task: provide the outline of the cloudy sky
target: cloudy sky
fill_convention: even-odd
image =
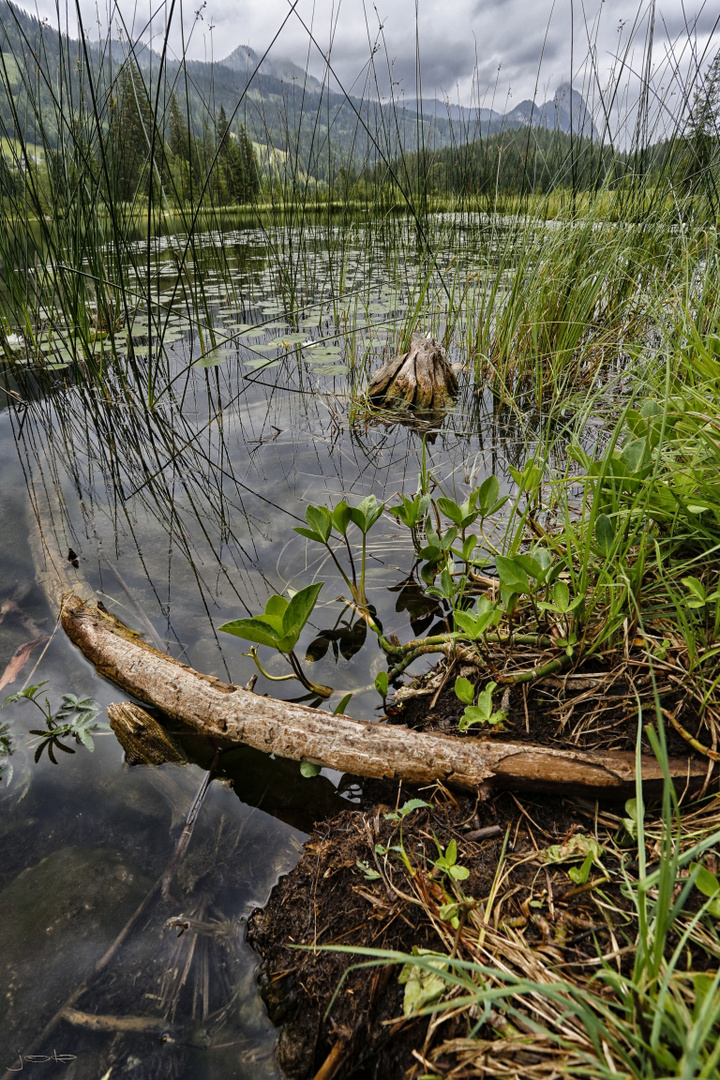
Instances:
[[[169,41],[179,55],[184,35],[186,54],[195,59],[222,59],[240,44],[249,45],[261,55],[271,46],[270,57],[289,57],[322,80],[328,58],[344,89],[355,94],[385,95],[392,79],[395,94],[416,97],[416,58],[420,55],[423,97],[447,97],[454,103],[491,105],[503,112],[526,98],[548,99],[560,83],[570,80],[595,106],[610,84],[619,90],[613,104],[616,117],[631,109],[647,67],[647,43],[652,32],[651,94],[661,112],[687,96],[690,73],[705,69],[720,45],[720,10],[717,4],[678,0],[477,0],[204,0],[175,0]],[[118,0],[113,10],[116,26],[122,18],[131,36],[148,35],[149,12],[154,11],[150,33],[159,48],[171,5],[158,0],[152,9],[146,0]],[[79,0],[87,30],[108,19],[104,1]],[[27,1],[20,5],[54,23],[59,19],[55,0],[37,0],[36,9]],[[69,28],[74,37],[74,15],[69,13]],[[59,0],[64,25],[66,0]]]

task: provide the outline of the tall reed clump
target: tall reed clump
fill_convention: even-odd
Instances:
[[[200,260],[197,228],[218,225],[217,206],[229,198],[256,198],[258,186],[257,166],[248,139],[235,141],[207,107],[204,138],[194,136],[178,102],[188,99],[187,73],[183,65],[167,75],[168,24],[159,57],[125,35],[90,41],[78,14],[78,41],[71,40],[57,27],[35,21],[8,5],[0,72],[9,112],[3,114],[1,135],[12,160],[0,172],[5,222],[0,244],[6,286],[1,301],[2,342],[8,359],[34,362],[36,371],[69,367],[79,380],[103,386],[107,378],[151,406],[170,379],[163,345],[172,306],[182,304],[200,337],[201,348],[216,344],[203,275],[194,271]],[[155,265],[165,232],[174,234],[163,276],[156,274]],[[133,346],[133,321],[142,319],[148,340],[140,355]],[[21,332],[24,348],[8,340],[9,329]]]

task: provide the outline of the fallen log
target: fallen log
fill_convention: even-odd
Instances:
[[[28,530],[37,576],[53,611],[60,611],[63,630],[99,672],[137,699],[166,713],[172,719],[229,744],[238,742],[288,759],[311,762],[359,776],[402,779],[414,783],[443,783],[472,791],[485,784],[595,797],[619,798],[633,793],[635,780],[635,754],[620,752],[597,754],[482,738],[454,737],[438,733],[421,733],[400,726],[363,722],[251,693],[190,668],[152,646],[108,612],[80,599],[77,592],[92,596],[92,588],[75,569],[71,582],[66,559],[62,557],[55,535],[40,528],[40,514]],[[669,772],[679,789],[698,790],[707,779],[707,762],[697,759],[670,759]],[[662,771],[653,757],[641,759],[642,777],[649,790],[662,787]]]
[[[144,703],[162,710],[169,718],[226,744],[243,743],[262,751],[298,761],[306,761],[358,776],[399,779],[414,784],[441,783],[473,791],[486,784],[594,797],[621,797],[635,790],[635,754],[624,752],[592,753],[501,741],[495,738],[453,737],[438,733],[422,733],[404,727],[357,720],[255,694],[196,671],[153,647],[110,614],[70,593],[63,598],[61,620],[64,632],[101,674]],[[673,759],[669,762],[670,774],[679,787],[699,788],[706,778],[707,764],[698,760]],[[661,787],[663,772],[654,758],[641,759],[643,781],[650,786]]]

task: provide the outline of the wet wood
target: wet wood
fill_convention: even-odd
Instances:
[[[367,391],[368,397],[372,404],[389,409],[400,408],[420,413],[430,413],[441,412],[458,393],[457,379],[441,344],[429,338],[413,337],[409,351],[390,360],[373,376]]]
[[[61,1018],[71,1025],[95,1032],[128,1032],[141,1035],[163,1034],[168,1032],[169,1025],[166,1018],[147,1016],[123,1016],[92,1014],[67,1007],[62,1010]]]
[[[152,646],[110,614],[77,595],[93,596],[91,588],[77,571],[70,571],[51,533],[41,530],[37,521],[29,530],[37,577],[54,611],[60,611],[63,630],[100,673],[137,699],[198,732],[218,738],[225,744],[240,743],[289,759],[312,762],[358,776],[395,778],[422,784],[438,781],[470,791],[487,784],[595,797],[626,797],[634,792],[635,754],[619,752],[597,755],[578,751],[503,742],[496,738],[456,738],[438,733],[421,733],[399,726],[364,722],[255,694],[191,669]],[[670,772],[678,788],[699,789],[707,778],[707,761],[694,758],[670,760]],[[643,780],[650,789],[662,787],[662,773],[654,758],[642,759]]]
[[[107,713],[112,730],[125,751],[126,761],[129,765],[145,764],[153,766],[170,762],[181,764],[187,763],[188,758],[179,742],[152,716],[145,710],[130,702],[111,703],[107,707]]]
[[[107,612],[69,593],[63,600],[61,623],[67,635],[101,674],[147,705],[160,709],[171,719],[227,744],[243,743],[265,752],[299,761],[307,761],[353,775],[397,779],[416,784],[442,783],[472,791],[487,784],[597,797],[620,797],[634,791],[635,754],[621,752],[591,753],[482,738],[459,738],[437,733],[424,733],[393,725],[366,722],[255,694],[196,671],[159,651]],[[706,775],[706,762],[690,759],[670,760],[670,772],[679,788],[701,786]],[[663,773],[653,758],[642,759],[643,780],[660,788]]]

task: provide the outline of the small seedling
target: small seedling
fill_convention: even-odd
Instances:
[[[720,599],[720,589],[709,593],[705,588],[702,582],[694,576],[689,576],[682,579],[682,583],[691,595],[686,601],[686,606],[690,609],[702,609],[711,603],[716,602]]]
[[[384,815],[385,820],[399,822],[399,845],[390,846],[376,845],[376,853],[384,855],[391,851],[399,855],[410,875],[414,878],[415,872],[409,860],[404,847],[403,832],[404,820],[413,812],[421,808],[432,808],[432,804],[418,798],[409,800],[395,812],[389,812]]]
[[[566,843],[549,846],[546,850],[545,855],[549,863],[581,862],[580,867],[571,867],[567,873],[576,885],[583,885],[587,883],[592,866],[596,865],[602,872],[606,873],[601,861],[601,857],[603,850],[600,844],[593,838],[580,833],[574,833]]]
[[[403,1013],[408,1016],[438,1000],[448,985],[447,980],[440,973],[448,970],[448,958],[432,951],[414,946],[412,952],[422,962],[405,964],[401,970],[398,981],[405,986]]]
[[[459,730],[464,731],[473,724],[487,724],[493,726],[501,725],[506,720],[506,713],[502,710],[493,711],[492,695],[497,686],[496,682],[491,682],[478,694],[476,704],[472,704],[474,693],[474,688],[468,680],[458,676],[455,686],[456,694],[461,701],[468,704],[459,723]]]
[[[720,881],[716,875],[700,864],[691,862],[689,869],[695,876],[694,884],[700,893],[709,899],[706,909],[712,918],[720,920]]]
[[[367,880],[376,880],[381,879],[381,874],[376,870],[370,867],[368,863],[363,861],[357,860],[356,865],[362,872]]]
[[[442,874],[446,874],[455,881],[464,881],[469,877],[470,871],[465,867],[458,865],[457,860],[457,845],[455,839],[451,839],[444,852],[436,838],[436,843],[438,850],[438,857],[433,864],[436,869]]]

